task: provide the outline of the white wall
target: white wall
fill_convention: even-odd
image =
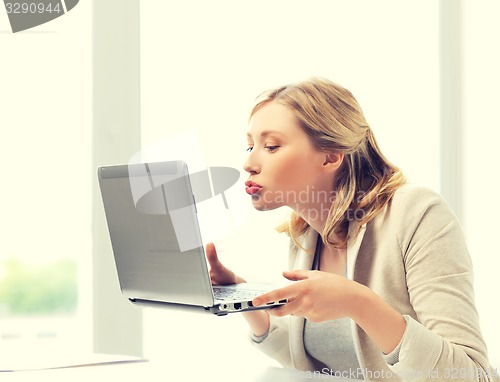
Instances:
[[[500,101],[499,91],[500,87],[500,51],[496,48],[500,31],[498,20],[500,13],[500,2],[493,0],[466,0],[463,9],[463,74],[463,96],[464,150],[463,154],[464,172],[464,226],[469,248],[475,264],[477,305],[480,311],[482,328],[489,345],[491,357],[496,361],[496,366],[500,366],[500,331],[498,323],[498,314],[500,306],[498,295],[500,284],[500,250],[497,242],[500,226],[498,219],[500,215],[500,206],[498,202],[500,187],[500,178],[498,174],[498,159],[500,136],[500,120],[498,116]]]

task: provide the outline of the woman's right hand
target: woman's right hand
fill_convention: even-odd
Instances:
[[[227,268],[219,261],[215,247],[213,243],[208,243],[206,247],[206,254],[210,267],[210,276],[213,285],[225,285],[243,283],[246,281]],[[261,336],[268,332],[270,326],[269,319],[269,315],[265,312],[261,310],[242,312],[255,336]]]
[[[214,243],[208,243],[206,246],[206,254],[208,261],[210,265],[210,274],[211,280],[213,285],[225,285],[241,283],[245,282],[245,280],[238,276],[232,271],[227,268],[219,261],[215,247]]]

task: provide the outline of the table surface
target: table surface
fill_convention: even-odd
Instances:
[[[4,382],[18,382],[49,381],[53,382],[104,381],[136,382],[141,380],[154,381],[194,381],[198,379],[202,381],[275,382],[302,382],[314,380],[349,381],[349,380],[336,378],[326,375],[318,375],[312,376],[304,373],[276,367],[254,368],[244,368],[236,369],[232,367],[214,368],[210,370],[201,370],[195,367],[190,370],[175,369],[147,362],[127,363],[52,369],[8,372],[0,372],[0,379]]]
[[[273,382],[302,382],[314,380],[349,381],[349,380],[336,378],[326,375],[317,374],[313,376],[306,373],[278,367],[265,365],[247,364],[243,357],[237,357],[223,366],[208,365],[204,362],[170,362],[166,359],[150,360],[141,361],[119,356],[111,357],[107,356],[101,359],[95,358],[96,362],[82,359],[82,363],[58,363],[59,366],[47,364],[37,369],[24,368],[9,372],[0,372],[0,380],[7,382],[18,382],[49,381],[53,382],[104,381],[137,382],[142,380],[153,381],[187,381],[191,382],[198,379],[203,381]]]

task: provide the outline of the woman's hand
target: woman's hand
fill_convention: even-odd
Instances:
[[[232,271],[227,268],[219,261],[215,247],[213,243],[208,243],[206,247],[206,254],[208,261],[210,265],[210,274],[211,280],[213,285],[225,285],[241,283],[245,282],[245,280],[238,276]]]
[[[255,306],[262,305],[268,302],[289,299],[287,304],[268,310],[269,314],[276,316],[293,315],[305,317],[307,320],[318,322],[340,318],[348,316],[352,317],[363,288],[362,285],[336,274],[318,271],[299,270],[283,272],[284,277],[290,280],[297,282],[282,288],[274,290],[258,297],[252,301]]]
[[[318,271],[297,270],[283,273],[286,278],[297,282],[291,285],[269,292],[254,299],[253,304],[257,306],[273,301],[284,299],[290,300],[285,305],[267,310],[268,314],[277,316],[292,315],[301,316],[311,321],[318,322],[346,317],[350,317],[360,326],[385,354],[392,352],[401,340],[406,327],[406,322],[402,315],[367,287],[363,285],[336,274]]]
[[[246,281],[227,268],[219,261],[215,247],[213,243],[208,243],[206,247],[206,254],[210,267],[210,276],[213,285],[226,285],[246,282]],[[264,335],[269,329],[269,316],[264,311],[251,311],[242,313],[249,325],[253,333],[258,336]]]

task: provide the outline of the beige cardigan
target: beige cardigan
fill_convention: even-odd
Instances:
[[[450,381],[500,380],[488,362],[486,346],[481,334],[474,299],[472,265],[459,224],[445,201],[437,194],[427,189],[406,184],[396,192],[390,205],[374,219],[362,228],[358,236],[348,242],[348,274],[350,278],[370,288],[399,312],[407,317],[408,325],[402,340],[399,361],[394,365],[387,365],[381,352],[361,328],[353,322],[352,331],[357,356],[366,380],[410,380],[409,376],[418,377],[411,380]],[[256,347],[285,366],[305,371],[321,371],[321,367],[305,353],[303,339],[304,319],[296,316],[280,317],[271,317],[271,326],[267,338],[260,343],[252,342]],[[311,269],[317,233],[311,229],[303,237],[302,246],[313,250],[309,253],[291,245],[289,257],[289,269]],[[349,229],[351,234],[356,228],[356,222],[351,222]]]

